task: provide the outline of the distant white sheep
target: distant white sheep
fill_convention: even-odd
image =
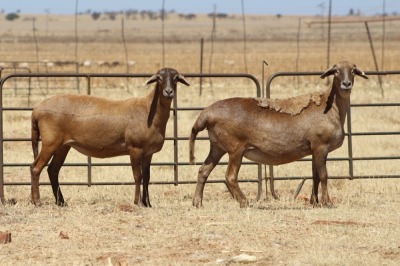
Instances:
[[[92,63],[90,60],[87,60],[83,61],[80,65],[84,67],[89,67],[93,64]]]

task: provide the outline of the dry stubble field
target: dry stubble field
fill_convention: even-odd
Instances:
[[[276,181],[276,188],[280,196],[279,202],[265,196],[265,187],[261,200],[256,202],[257,185],[253,183],[240,183],[251,204],[251,208],[241,209],[230,196],[224,184],[206,184],[203,208],[197,209],[190,205],[195,185],[150,185],[150,198],[154,208],[146,209],[133,205],[133,186],[63,186],[62,190],[69,205],[64,208],[55,207],[50,186],[41,186],[42,201],[45,205],[38,209],[29,203],[29,186],[5,186],[6,205],[0,207],[0,231],[9,231],[12,235],[12,243],[0,245],[0,261],[2,265],[159,265],[240,264],[240,258],[259,265],[296,265],[300,264],[323,265],[375,265],[379,264],[398,265],[400,261],[400,216],[399,183],[397,179],[369,179],[365,180],[329,180],[329,190],[336,206],[332,209],[314,208],[306,203],[312,187],[307,180],[298,200],[291,199],[298,182],[292,181]],[[302,18],[299,51],[296,44],[298,17],[248,16],[247,21],[247,50],[248,72],[261,80],[261,61],[269,62],[268,73],[280,71],[323,71],[326,67],[326,42],[322,40],[320,26],[306,27],[305,21],[319,18]],[[126,71],[125,65],[109,67],[95,65],[97,61],[124,62],[125,56],[121,40],[120,21],[100,20],[95,22],[87,15],[79,17],[78,61],[91,60],[92,66],[81,66],[80,72],[122,73]],[[183,73],[199,72],[199,37],[205,38],[205,72],[209,71],[211,20],[203,15],[192,21],[182,21],[174,14],[165,22],[166,64]],[[135,61],[129,71],[152,73],[161,67],[161,22],[140,20],[125,20],[125,31],[129,60]],[[37,16],[36,25],[40,61],[75,60],[74,25],[72,16],[50,16],[48,27],[45,22],[45,16]],[[211,67],[213,72],[231,73],[244,71],[241,20],[237,17],[218,22]],[[361,70],[375,70],[363,23],[361,23],[348,25],[336,24],[332,30],[331,63],[342,60],[354,61]],[[35,45],[33,41],[31,15],[23,15],[19,21],[9,22],[1,18],[0,35],[1,66],[9,66],[9,61],[27,62],[36,61]],[[32,94],[28,101],[27,79],[9,80],[3,90],[3,107],[21,107],[32,106],[52,94],[64,92],[77,93],[75,79],[48,79],[32,80]],[[179,87],[178,106],[206,106],[215,100],[235,96],[255,96],[254,84],[244,80],[216,79],[211,86],[208,80],[204,81],[203,95],[199,98],[199,80],[189,79],[191,87]],[[397,131],[400,125],[399,108],[353,108],[352,122],[353,132]],[[368,81],[357,79],[352,96],[352,103],[400,102],[399,77],[384,77],[384,96],[382,97],[376,77],[371,77]],[[116,99],[144,95],[151,90],[143,86],[145,80],[93,79],[92,94]],[[399,156],[400,142],[398,136],[370,136],[354,138],[353,156]],[[272,97],[287,97],[324,88],[325,84],[316,77],[283,78],[273,82]],[[29,137],[30,131],[29,112],[4,112],[4,138]],[[355,175],[372,176],[400,174],[399,161],[355,161]],[[399,70],[398,22],[387,23],[385,50],[385,70]],[[5,142],[4,147],[4,163],[31,163],[32,155],[29,143]],[[93,170],[94,181],[133,181],[129,167],[101,167]],[[310,162],[298,162],[274,168],[276,175],[285,177],[308,176],[311,172]],[[5,182],[30,182],[28,167],[5,167],[4,173]],[[78,167],[65,167],[61,172],[61,181],[85,182],[87,170]],[[178,136],[187,137],[198,112],[181,112],[179,116]],[[151,181],[173,180],[173,169],[168,166],[153,166]],[[347,162],[328,162],[328,173],[335,176],[348,176]],[[194,181],[199,165],[179,167],[179,180]],[[154,156],[154,162],[171,161],[173,143],[166,142],[162,151]],[[377,54],[380,57],[381,24],[370,24]],[[198,165],[206,157],[208,144],[198,140],[196,154]],[[255,179],[256,172],[254,166],[243,166],[240,172],[240,179]],[[179,161],[188,162],[187,141],[179,141]],[[209,180],[224,179],[225,166],[217,166]],[[72,151],[67,162],[85,162],[86,158]],[[343,147],[332,153],[330,157],[347,156],[346,141]],[[47,71],[75,71],[68,67],[48,67]],[[28,64],[33,71],[45,71],[44,65]],[[128,158],[120,158],[93,161],[127,162]],[[81,93],[85,93],[86,80],[80,80]],[[167,128],[167,135],[172,136],[172,120]],[[41,180],[47,183],[48,177],[44,170]],[[13,70],[5,69],[2,76]]]

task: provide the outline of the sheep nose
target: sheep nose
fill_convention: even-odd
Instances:
[[[350,80],[344,80],[346,81],[342,81],[342,84],[346,87],[348,88],[349,87],[353,84],[352,83]]]
[[[165,96],[170,97],[172,97],[174,93],[174,90],[171,88],[167,88],[164,90]]]

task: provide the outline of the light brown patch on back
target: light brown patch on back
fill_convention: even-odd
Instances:
[[[311,94],[306,94],[291,98],[281,99],[255,98],[258,102],[258,106],[269,109],[269,110],[273,110],[277,112],[289,114],[293,116],[300,114],[302,110],[308,107],[312,103],[318,106],[321,105],[322,100],[323,92],[318,91]]]

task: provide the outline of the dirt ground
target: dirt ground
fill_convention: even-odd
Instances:
[[[202,209],[191,206],[195,185],[150,185],[150,199],[153,207],[148,209],[133,205],[133,186],[61,186],[68,205],[62,208],[55,206],[50,186],[40,186],[43,207],[36,207],[29,203],[30,185],[5,186],[6,205],[0,206],[0,232],[11,232],[11,243],[0,245],[0,265],[236,265],[244,263],[261,265],[400,265],[400,184],[397,179],[332,180],[328,182],[330,195],[334,202],[334,208],[313,207],[308,204],[312,183],[307,180],[297,199],[292,199],[299,181],[277,181],[275,187],[281,199],[273,200],[265,191],[264,183],[260,201],[256,201],[257,183],[239,183],[250,202],[251,207],[241,209],[223,184],[206,184]],[[121,36],[121,19],[93,21],[89,15],[79,15],[78,43],[75,47],[74,16],[55,16],[22,15],[19,20],[11,22],[0,17],[0,65],[6,67],[1,77],[15,71],[22,72],[28,68],[33,72],[76,71],[74,64],[66,65],[48,64],[60,61],[77,61],[80,72],[125,73],[127,69],[126,56]],[[321,71],[327,69],[326,28],[315,26],[308,27],[306,22],[321,19],[317,17],[301,17],[301,32],[298,33],[299,17],[248,16],[246,49],[247,71],[261,81],[263,60],[267,61],[266,75],[280,71]],[[165,23],[165,64],[183,73],[198,73],[200,64],[200,37],[204,38],[204,71],[231,73],[244,72],[242,21],[238,15],[217,22],[216,40],[212,48],[210,40],[212,22],[206,15],[199,15],[195,20],[183,21],[176,15],[171,15]],[[155,73],[162,65],[161,22],[154,20],[125,20],[125,34],[130,73]],[[363,23],[333,25],[330,64],[344,59],[354,62],[364,71],[374,70],[374,63]],[[77,93],[75,79],[48,79],[32,80],[32,95],[28,95],[28,79],[16,79],[6,83],[3,89],[3,107],[30,107],[52,94],[63,92]],[[253,83],[243,80],[204,80],[203,95],[199,96],[199,79],[188,79],[192,86],[178,89],[178,102],[181,107],[205,106],[219,99],[235,96],[256,96]],[[399,76],[383,77],[383,96],[376,76],[366,80],[357,79],[352,94],[352,103],[400,103]],[[354,132],[397,131],[400,125],[399,106],[376,109],[352,109],[352,127]],[[147,94],[150,89],[143,86],[144,80],[92,79],[92,94],[117,99]],[[400,138],[388,135],[353,138],[354,156],[399,156]],[[286,97],[323,88],[326,84],[317,77],[289,77],[274,81],[271,96]],[[387,22],[384,56],[384,70],[400,70],[398,22]],[[382,161],[355,161],[355,176],[399,175],[400,170],[398,160]],[[29,110],[18,113],[4,112],[4,137],[30,137]],[[4,163],[31,163],[32,155],[30,143],[5,142],[4,147]],[[130,168],[105,167],[94,171],[94,182],[114,181],[133,182]],[[195,181],[199,165],[208,153],[208,143],[198,141],[196,148],[197,165],[179,168],[180,180]],[[310,162],[298,162],[275,168],[275,175],[286,177],[310,176],[311,172]],[[30,183],[29,166],[4,168],[4,182]],[[85,181],[86,169],[64,166],[59,176],[62,182]],[[178,136],[187,137],[198,112],[179,113]],[[153,166],[151,181],[173,180],[172,166]],[[378,61],[381,66],[381,23],[370,23]],[[333,176],[347,176],[348,162],[328,162],[328,173]],[[171,161],[172,145],[169,141],[153,162]],[[257,174],[253,166],[242,166],[239,179],[252,179]],[[224,179],[225,166],[221,165],[214,170],[209,180]],[[188,160],[187,143],[183,142],[178,154],[181,161]],[[66,162],[85,162],[86,158],[72,152]],[[347,143],[329,157],[346,156]],[[37,48],[32,31],[32,17],[36,17]],[[166,135],[172,136],[172,124],[170,120]],[[47,183],[48,177],[44,170],[40,180]],[[86,82],[82,80],[80,93],[85,93]],[[127,163],[127,157],[112,160]],[[343,20],[360,18],[338,18]]]

